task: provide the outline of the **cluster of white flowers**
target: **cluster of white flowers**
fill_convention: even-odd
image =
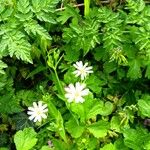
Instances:
[[[89,94],[89,89],[87,89],[85,84],[83,83],[78,82],[74,84],[72,84],[72,83],[67,86],[69,87],[65,87],[65,97],[66,97],[68,102],[70,103],[73,102],[78,103],[82,103],[86,100],[83,97]],[[38,101],[40,102],[33,102],[33,106],[28,108],[27,114],[29,115],[29,119],[34,121],[35,122],[41,122],[42,120],[47,118],[47,115],[46,115],[48,111],[47,104],[42,105],[42,101]],[[80,76],[81,78],[81,80],[83,80],[91,73],[93,73],[92,68],[92,66],[89,66],[88,68],[88,63],[83,64],[83,62],[82,61],[78,61],[80,62],[76,62],[73,66],[77,69],[72,73],[77,77]]]
[[[65,96],[70,104],[72,102],[74,101],[76,103],[82,103],[86,100],[83,97],[87,95],[88,95],[89,91],[89,89],[87,89],[85,84],[78,82],[76,84],[75,82],[75,87],[72,83],[68,85],[69,86],[65,88],[65,92],[66,92]],[[88,68],[88,63],[83,64],[83,62],[82,61],[78,61],[80,62],[76,62],[76,63],[72,65],[77,69],[72,73],[75,74],[76,77],[80,76],[82,81],[83,80],[88,76],[86,75],[89,75],[91,73],[93,73],[92,68],[92,66],[89,66]]]

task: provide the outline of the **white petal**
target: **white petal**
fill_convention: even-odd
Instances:
[[[41,108],[42,106],[42,101],[39,101],[38,103],[38,107]]]
[[[33,111],[35,111],[35,108],[31,107],[28,107],[28,110]]]
[[[70,103],[73,102],[73,99],[68,99],[66,100]]]
[[[41,117],[45,119],[47,118],[47,114],[46,116],[44,113],[40,115],[42,116]]]
[[[83,103],[85,100],[81,97],[79,97],[75,99],[75,102],[78,103]]]
[[[36,116],[32,115],[29,117],[29,120],[33,120],[35,117]]]
[[[42,111],[43,113],[48,112],[48,109],[43,109]]]
[[[79,68],[81,68],[83,67],[83,62],[81,61],[77,62],[76,63]]]
[[[34,108],[38,108],[38,106],[36,102],[33,102],[33,104]]]
[[[36,112],[32,111],[27,111],[27,114],[30,115],[34,114]]]
[[[37,122],[38,118],[37,116],[36,116],[33,121],[36,122]]]
[[[43,109],[47,108],[47,104],[45,104],[42,106],[42,110]]]
[[[83,67],[86,68],[88,65],[88,63],[86,62]]]
[[[37,119],[40,123],[42,121],[42,117],[41,116],[37,116]]]
[[[89,91],[90,90],[86,89],[82,91],[81,94],[83,96],[84,96],[88,95]]]

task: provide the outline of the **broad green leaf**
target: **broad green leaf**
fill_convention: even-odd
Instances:
[[[100,150],[117,150],[113,144],[111,142],[110,144],[106,144],[103,148],[100,148]]]
[[[54,139],[53,141],[52,139],[55,149],[56,150],[66,150],[67,148],[66,144],[60,140]]]
[[[43,147],[39,150],[53,150],[48,146],[41,146]]]
[[[117,116],[113,116],[110,123],[111,129],[117,132],[120,132],[120,127],[121,119]]]
[[[126,146],[134,150],[142,150],[145,144],[146,146],[150,141],[150,135],[147,131],[146,129],[140,127],[140,128],[133,129],[131,128],[125,129],[123,132],[124,138],[124,142]]]
[[[71,135],[71,136],[75,138],[79,138],[82,134],[83,132],[85,127],[83,126],[85,125],[78,124],[78,123],[73,117],[71,118],[70,118],[68,122],[67,121],[65,125],[67,130]]]
[[[150,117],[150,99],[144,98],[146,99],[142,99],[138,100],[138,103],[139,111],[141,115],[142,116],[146,117]]]
[[[92,133],[96,138],[102,138],[106,136],[109,129],[109,125],[110,126],[108,122],[106,121],[100,120],[102,121],[99,121],[88,126],[87,128],[91,134]]]
[[[17,150],[29,150],[34,147],[37,141],[37,138],[36,137],[37,133],[35,132],[33,128],[25,128],[23,131],[21,130],[16,133],[14,137],[14,140]]]
[[[108,101],[104,103],[103,101],[100,101],[101,107],[101,109],[99,113],[103,116],[106,116],[111,114],[114,108],[113,104],[112,103]]]
[[[71,103],[69,109],[73,112],[78,116],[78,119],[79,117],[81,122],[85,122],[86,116],[85,110],[83,104],[79,103]]]
[[[102,88],[101,89],[101,85],[102,81],[95,75],[93,74],[89,76],[86,81],[87,87],[89,87],[89,89],[90,89],[95,93],[100,93]],[[93,85],[93,83],[94,83],[94,84]]]

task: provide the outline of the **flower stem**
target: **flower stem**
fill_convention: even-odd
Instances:
[[[84,15],[87,16],[89,15],[90,9],[90,0],[84,0]]]
[[[64,95],[64,92],[61,84],[57,73],[56,68],[54,68],[54,72],[56,79],[59,90],[59,93],[63,95]]]

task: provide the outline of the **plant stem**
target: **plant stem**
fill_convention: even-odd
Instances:
[[[58,84],[57,84],[59,87],[59,91],[63,96],[64,94],[64,92],[61,84],[57,73],[56,68],[54,68],[54,73]]]
[[[84,15],[87,16],[89,15],[90,9],[90,0],[84,0]]]

